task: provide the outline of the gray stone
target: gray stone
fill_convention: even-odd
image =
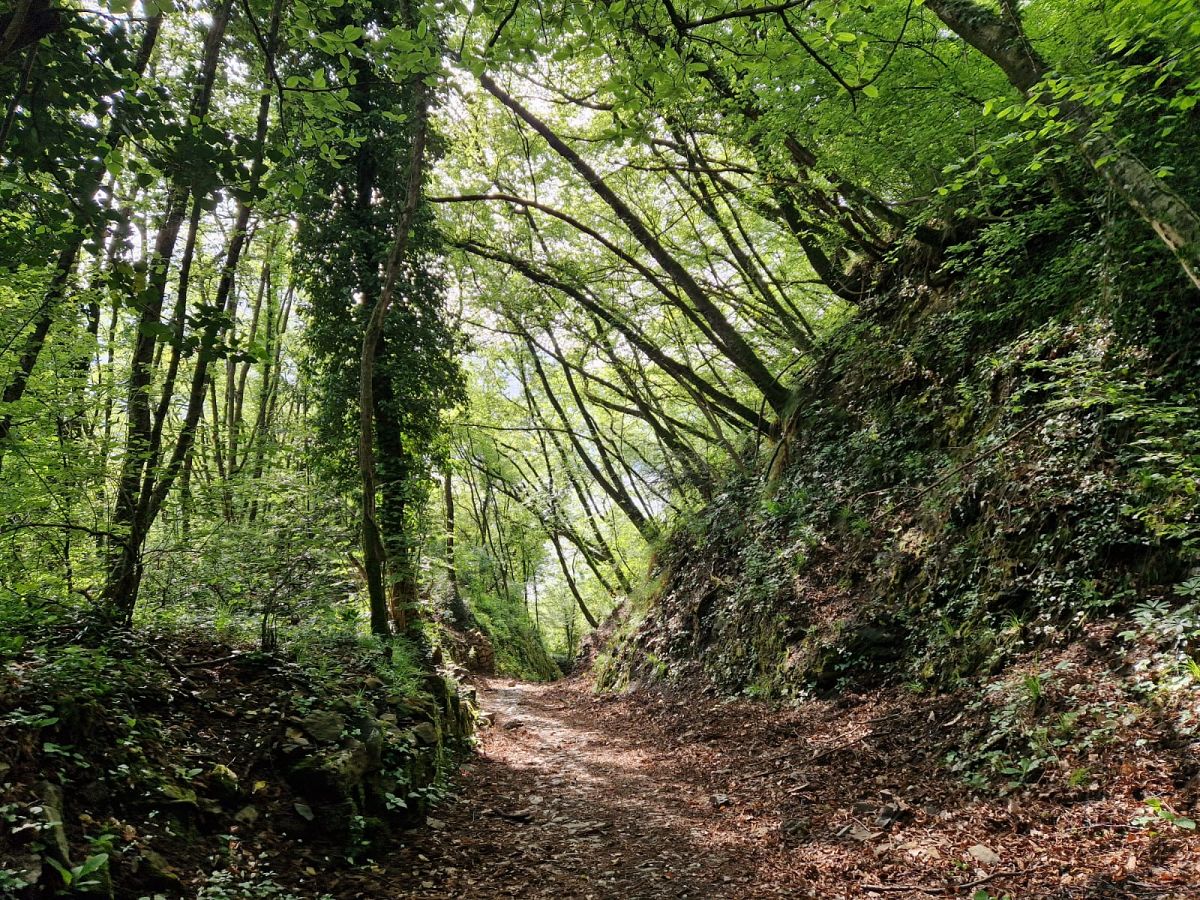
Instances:
[[[39,807],[35,807],[50,839],[56,860],[70,868],[70,848],[63,822],[64,814],[65,797],[61,787],[50,782],[42,782],[35,787],[41,802]]]
[[[253,805],[247,805],[237,812],[234,817],[234,820],[239,823],[249,825],[257,821],[260,815],[259,810]]]
[[[330,759],[331,768],[339,774],[347,788],[351,788],[360,783],[363,777],[371,768],[371,755],[366,745],[359,741],[353,739],[347,748],[338,753]]]
[[[1001,860],[999,855],[989,847],[981,844],[976,844],[969,848],[967,852],[974,859],[981,864],[987,866],[993,866],[998,864]]]
[[[304,717],[302,721],[304,730],[314,739],[324,742],[334,742],[339,740],[346,726],[346,721],[344,715],[328,710],[314,710]]]
[[[436,745],[438,741],[439,735],[438,728],[434,723],[426,721],[419,723],[412,728],[413,732],[420,741],[427,745]]]

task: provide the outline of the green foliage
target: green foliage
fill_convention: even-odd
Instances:
[[[1111,240],[1124,232],[1126,218],[1099,219],[1086,202],[1041,193],[992,197],[1005,217],[951,248],[942,270],[952,286],[928,289],[918,276],[828,338],[826,362],[800,388],[786,447],[773,453],[774,483],[735,482],[698,517],[677,527],[666,554],[670,580],[662,608],[691,626],[665,636],[676,660],[698,656],[716,682],[732,689],[787,694],[812,684],[826,688],[897,676],[951,687],[961,677],[996,670],[1025,649],[1057,640],[1088,622],[1129,609],[1140,596],[1162,604],[1158,617],[1172,621],[1171,589],[1196,563],[1195,431],[1200,420],[1192,380],[1174,375],[1177,355],[1195,356],[1173,339],[1189,332],[1193,306],[1175,274],[1167,291],[1146,259],[1131,264],[1143,277],[1110,267]],[[996,761],[993,768],[1019,784],[1034,776],[1046,756],[1035,749]],[[1172,323],[1172,337],[1127,328],[1124,312],[1139,306]],[[1035,706],[1044,682],[1031,675],[1022,688]],[[1188,677],[1187,653],[1179,653],[1174,671]],[[823,597],[818,613],[808,611],[803,597]]]
[[[1195,831],[1197,826],[1194,820],[1177,814],[1171,809],[1159,798],[1152,797],[1147,799],[1144,814],[1134,818],[1133,824],[1142,827],[1161,825],[1165,825],[1185,831]]]
[[[497,672],[508,676],[537,681],[552,680],[561,676],[561,671],[546,649],[541,633],[519,601],[484,593],[471,600],[471,608],[480,628],[490,639],[494,647]]]
[[[273,874],[268,871],[257,872],[249,875],[225,871],[211,873],[196,895],[199,900],[300,900],[300,896],[288,890],[277,883]],[[323,893],[314,896],[319,900],[332,900],[332,895]]]
[[[66,867],[53,858],[47,858],[47,862],[57,871],[62,880],[64,886],[68,892],[85,892],[102,884],[99,874],[107,867],[109,858],[108,854],[102,853],[90,856],[78,866]]]

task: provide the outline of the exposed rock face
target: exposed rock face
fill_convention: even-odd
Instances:
[[[495,656],[492,641],[478,629],[471,629],[466,635],[468,646],[466,658],[466,663],[471,671],[481,674],[495,674]]]
[[[345,718],[340,714],[331,710],[314,710],[307,715],[298,723],[309,736],[319,742],[328,743],[334,742],[339,740],[346,727]]]
[[[478,626],[462,631],[446,624],[445,635],[448,649],[455,662],[462,666],[466,671],[474,674],[491,675],[496,674],[495,648],[490,638]]]
[[[418,700],[375,692],[355,707],[343,701],[341,709],[318,709],[288,721],[278,757],[291,788],[306,801],[303,805],[312,815],[297,815],[312,832],[341,843],[371,838],[370,832],[422,817],[426,809],[425,789],[435,782],[444,766],[472,735],[474,727],[473,699],[461,695],[457,683],[440,675],[430,675],[425,686],[432,699]]]

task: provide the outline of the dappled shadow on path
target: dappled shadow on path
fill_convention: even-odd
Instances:
[[[458,796],[435,811],[428,826],[403,835],[377,866],[337,880],[337,897],[470,898],[737,898],[887,898],[1003,896],[1045,899],[1200,898],[1200,842],[1190,835],[1136,836],[1126,825],[1142,804],[1123,784],[1075,799],[1039,786],[1009,798],[973,794],[944,764],[950,738],[963,724],[961,697],[917,697],[897,691],[773,708],[765,704],[651,690],[620,697],[594,697],[583,680],[538,686],[494,679],[480,686],[481,700],[493,723],[482,731],[481,755],[464,765]],[[1143,789],[1165,790],[1168,769],[1133,772]]]
[[[596,714],[604,704],[582,692],[551,686],[495,682],[483,690],[483,702],[494,723],[484,736],[482,757],[466,769],[462,796],[436,814],[437,831],[419,836],[402,854],[413,867],[413,881],[396,887],[398,896],[419,898],[474,897],[684,898],[789,896],[789,891],[753,884],[755,860],[736,832],[714,827],[714,811],[727,800],[705,794],[703,786],[665,770],[650,741],[639,741],[639,730],[653,731],[654,723],[631,721],[623,731],[602,726]]]

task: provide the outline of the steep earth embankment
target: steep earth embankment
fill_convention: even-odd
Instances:
[[[401,828],[422,821],[431,800],[441,795],[445,773],[468,747],[475,721],[471,693],[438,672],[401,671],[373,650],[362,651],[353,640],[299,661],[290,653],[249,651],[186,634],[111,635],[85,646],[66,633],[17,651],[0,670],[0,847],[0,897],[83,895],[116,897],[275,898],[322,896],[323,870],[341,868],[389,845]],[[284,879],[295,886],[293,895],[278,885]]]
[[[990,811],[998,801],[1017,812],[1054,797],[1082,847],[1106,829],[1134,840],[1147,833],[1191,833],[1200,814],[1200,400],[1195,377],[1195,293],[1153,255],[1113,243],[1130,234],[1098,222],[1081,205],[1056,198],[1016,212],[924,267],[915,264],[881,283],[878,298],[829,337],[816,364],[801,376],[781,442],[760,452],[714,501],[678,525],[658,554],[651,589],[625,609],[596,661],[596,683],[609,691],[663,683],[685,691],[812,703],[816,698],[921,697],[936,728],[920,757],[954,790]],[[1012,821],[1016,833],[1049,835],[1050,827]],[[885,730],[915,737],[905,718]],[[1096,802],[1108,812],[1075,819]],[[1061,896],[1126,896],[1068,891]]]
[[[629,607],[598,667],[601,687],[698,674],[723,692],[784,697],[905,680],[916,690],[954,688],[967,679],[1004,671],[1031,651],[1067,647],[1095,623],[1115,624],[1110,652],[1118,667],[1143,652],[1144,669],[1188,671],[1200,637],[1200,429],[1200,401],[1187,327],[1198,324],[1192,291],[1148,258],[1113,271],[1103,265],[1109,234],[1094,227],[1077,207],[1050,203],[986,229],[947,258],[881,284],[879,298],[829,337],[816,364],[801,376],[781,442],[759,453],[713,502],[678,524],[658,555],[652,590]]]

